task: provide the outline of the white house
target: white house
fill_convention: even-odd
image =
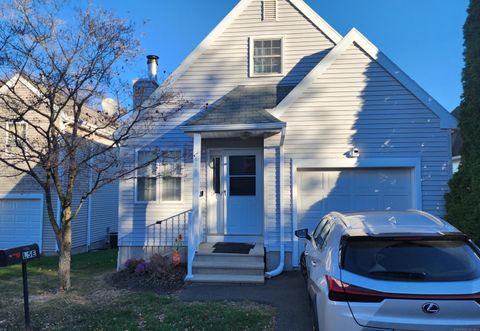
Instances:
[[[275,276],[285,269],[298,266],[302,246],[293,235],[296,229],[306,227],[312,229],[325,214],[331,211],[422,209],[435,215],[444,215],[444,197],[452,171],[451,150],[451,132],[457,121],[440,105],[358,31],[354,29],[345,36],[340,35],[302,0],[242,0],[182,63],[168,81],[195,105],[175,114],[136,145],[127,148],[140,159],[148,157],[153,148],[167,152],[158,165],[142,171],[136,180],[124,180],[120,186],[119,243],[119,264],[131,257],[146,256],[170,244],[177,233],[183,233],[188,239],[188,279],[194,281],[214,281],[263,282],[265,268],[267,277]],[[154,97],[160,91],[153,81],[143,80],[135,86],[146,86]],[[245,248],[250,255],[239,254],[242,245],[217,245],[224,242],[254,244],[254,249]],[[231,254],[213,253],[222,247],[232,248]],[[164,171],[176,165],[174,175]],[[155,59],[150,57],[150,67],[154,69]]]

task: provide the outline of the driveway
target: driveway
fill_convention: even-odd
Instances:
[[[312,330],[311,318],[308,297],[304,281],[300,272],[295,271],[293,272],[286,272],[275,278],[266,281],[264,285],[210,284],[189,284],[178,295],[181,300],[188,301],[219,301],[224,300],[235,301],[248,300],[262,303],[271,304],[277,308],[276,330],[283,331],[308,331]]]

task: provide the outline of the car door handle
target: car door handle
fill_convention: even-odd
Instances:
[[[305,256],[309,256],[309,254],[306,250],[304,253]]]
[[[311,263],[312,267],[316,267],[317,266],[317,262],[316,262],[313,260],[311,260]]]

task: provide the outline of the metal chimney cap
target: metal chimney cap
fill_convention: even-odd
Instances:
[[[157,62],[159,58],[159,57],[155,55],[148,55],[147,58],[148,61],[146,62],[149,63],[154,61]]]

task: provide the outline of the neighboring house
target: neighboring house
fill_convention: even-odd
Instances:
[[[136,155],[137,159],[147,158],[157,149],[177,155],[161,159],[158,166],[139,172],[137,179],[121,181],[120,188],[119,243],[119,266],[128,258],[147,256],[171,244],[175,235],[182,232],[187,238],[188,279],[194,281],[263,281],[263,253],[265,249],[267,277],[273,276],[287,268],[298,267],[303,244],[293,235],[296,229],[308,227],[311,231],[326,213],[333,211],[420,209],[441,216],[445,213],[443,196],[448,189],[447,183],[451,176],[451,132],[456,126],[456,119],[354,28],[343,38],[302,0],[242,0],[231,12],[180,65],[168,80],[183,96],[197,106],[187,107],[165,121],[160,121],[155,131],[122,152]],[[220,242],[255,243],[257,247],[249,253],[256,259],[248,260],[239,254],[221,260],[218,254],[211,254],[211,245]],[[154,80],[138,81],[133,88],[152,92],[151,99],[161,93]],[[182,166],[173,176],[163,171],[177,163]],[[156,59],[149,57],[150,67]]]
[[[23,175],[14,177],[0,177],[0,249],[24,245],[38,242],[42,254],[50,255],[56,253],[58,249],[54,233],[48,217],[44,191],[30,176]],[[87,200],[79,214],[72,222],[72,251],[76,253],[105,246],[107,232],[116,232],[118,221],[118,182],[101,188]],[[15,87],[17,94],[28,98],[31,93],[39,93],[37,89],[24,78],[16,75],[10,81]],[[74,192],[74,205],[80,198],[80,190],[91,184],[92,178],[84,172],[76,185],[79,189]],[[5,153],[16,143],[6,133],[4,137],[0,136],[0,152]],[[24,131],[25,137],[33,140],[36,132],[25,123],[18,123],[19,128]],[[0,168],[3,176],[12,172],[3,164]],[[61,210],[58,199],[54,196],[57,214]],[[61,119],[67,128],[70,122],[67,117]],[[8,93],[8,88],[0,86],[0,93]],[[97,135],[96,139],[101,143],[101,139],[106,139]],[[0,123],[0,125],[11,125],[11,123]],[[42,116],[37,116],[39,121],[43,120]],[[6,110],[0,106],[0,111]],[[91,109],[90,112],[97,113]]]
[[[459,130],[454,130],[452,134],[452,169],[453,173],[457,172],[460,165],[461,159],[462,139],[461,134]],[[452,113],[452,114],[455,118],[459,119],[460,107],[457,107]]]

